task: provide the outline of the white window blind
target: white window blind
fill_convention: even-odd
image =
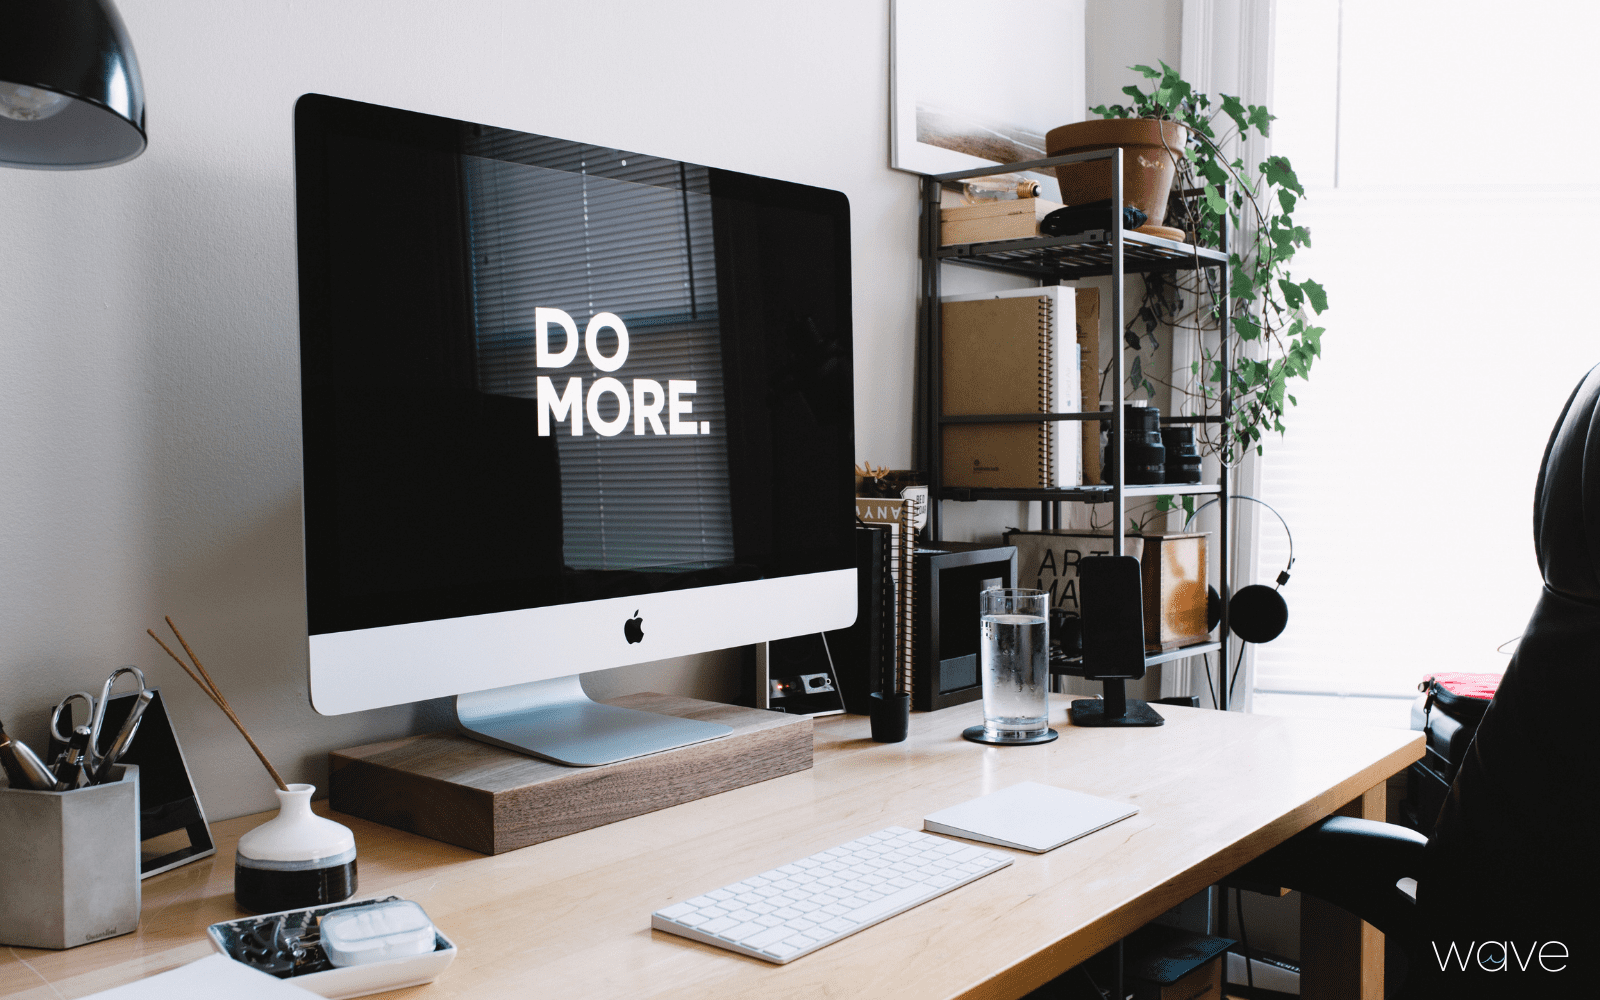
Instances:
[[[522,148],[505,148],[510,139],[484,139],[485,153],[549,163],[550,167],[475,156],[464,157],[478,348],[479,388],[487,392],[535,399],[537,375],[549,375],[559,391],[570,377],[582,377],[584,390],[607,373],[631,387],[633,379],[694,380],[692,420],[709,422],[710,434],[678,436],[633,433],[632,422],[618,436],[602,437],[586,424],[581,436],[572,436],[567,422],[553,425],[561,471],[565,564],[575,569],[698,568],[728,564],[733,558],[723,384],[710,201],[705,170],[670,161],[531,139],[516,141]],[[626,364],[613,374],[596,371],[581,348],[573,361],[561,370],[535,368],[534,307],[558,308],[571,315],[581,336],[595,313],[610,312],[623,318],[631,341]],[[599,405],[603,419],[615,417],[618,403],[607,393]],[[613,334],[601,335],[602,354],[616,351]],[[559,350],[561,334],[553,332],[551,347]]]

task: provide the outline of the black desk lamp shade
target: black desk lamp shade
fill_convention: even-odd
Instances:
[[[0,165],[33,169],[78,169],[113,165],[136,157],[146,146],[144,93],[136,58],[125,28],[111,0],[0,0]]]

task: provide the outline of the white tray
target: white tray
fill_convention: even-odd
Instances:
[[[428,954],[395,959],[383,962],[339,968],[287,978],[283,981],[333,1000],[339,1000],[433,982],[456,957],[457,947],[435,926],[435,950]],[[217,952],[228,956],[223,940],[224,929],[241,927],[279,916],[317,911],[329,911],[347,906],[351,901],[338,904],[277,912],[213,924],[208,927],[208,937]]]

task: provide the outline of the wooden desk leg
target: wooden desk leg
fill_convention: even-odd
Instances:
[[[1305,1000],[1382,1000],[1384,973],[1384,937],[1379,931],[1340,908],[1316,898],[1303,896],[1301,900],[1301,997]],[[1385,819],[1386,783],[1380,783],[1338,811],[1338,815],[1380,820]]]

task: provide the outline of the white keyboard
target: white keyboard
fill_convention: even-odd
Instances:
[[[651,927],[771,962],[783,964],[1011,864],[1011,858],[997,852],[898,827],[892,827],[652,913]]]

